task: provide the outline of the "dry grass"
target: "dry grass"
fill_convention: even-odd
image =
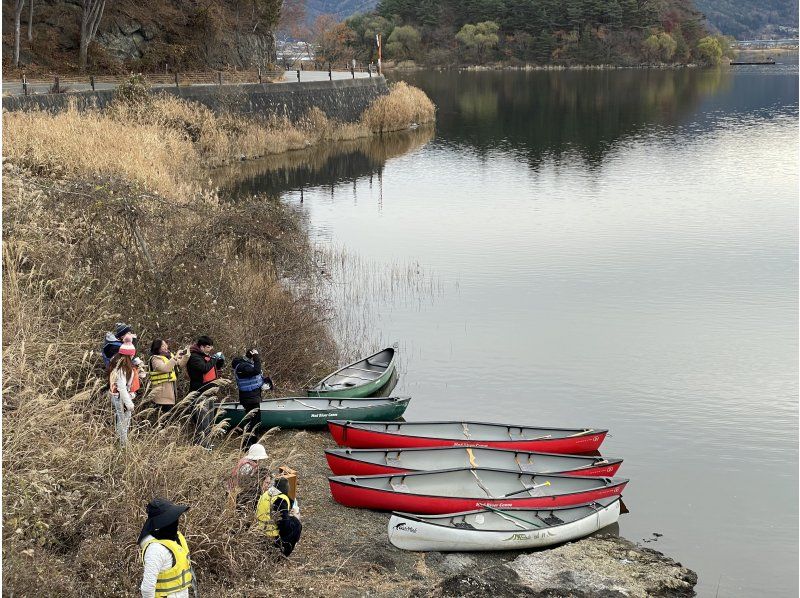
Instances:
[[[362,114],[362,121],[369,130],[377,132],[395,131],[405,129],[415,125],[431,122],[435,119],[435,107],[433,103],[424,92],[401,81],[394,84],[388,95],[379,98]]]
[[[315,107],[295,124],[284,118],[254,119],[238,115],[231,111],[216,114],[203,105],[168,96],[138,96],[135,101],[117,101],[106,111],[90,110],[83,113],[74,108],[55,114],[43,111],[7,112],[3,114],[3,144],[5,157],[40,174],[51,176],[108,176],[122,178],[175,200],[184,199],[196,191],[205,169],[231,162],[307,148],[316,144],[364,138],[378,132],[405,129],[414,124],[431,121],[434,117],[433,105],[424,93],[403,83],[392,86],[390,94],[376,100],[359,123],[338,123]]]
[[[273,457],[298,469],[307,481],[304,540],[290,561],[273,558],[247,516],[238,516],[225,505],[224,479],[239,455],[241,437],[217,428],[216,449],[211,455],[188,442],[186,399],[170,419],[160,421],[143,400],[135,415],[129,448],[120,451],[114,438],[111,408],[104,393],[97,352],[103,332],[120,319],[131,323],[142,338],[142,352],[154,337],[168,338],[173,348],[191,342],[200,333],[210,334],[229,358],[250,346],[259,346],[267,369],[284,393],[301,387],[330,369],[342,350],[330,337],[330,314],[312,283],[318,272],[301,218],[274,199],[259,196],[228,204],[213,194],[197,192],[203,166],[228,161],[246,147],[251,155],[334,139],[359,138],[364,125],[338,126],[316,110],[300,123],[256,123],[232,116],[216,116],[200,107],[172,100],[156,100],[147,112],[125,104],[106,112],[4,113],[3,138],[7,160],[3,168],[3,570],[5,595],[27,595],[33,587],[42,595],[136,595],[141,573],[135,542],[144,519],[144,504],[156,494],[192,505],[186,528],[204,595],[259,596],[281,590],[336,596],[344,585],[357,589],[384,587],[390,595],[417,587],[403,573],[378,566],[369,557],[376,532],[386,544],[383,518],[334,506],[325,486],[322,435],[268,434],[264,440]]]

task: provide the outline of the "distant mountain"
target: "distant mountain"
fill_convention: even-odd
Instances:
[[[377,4],[377,0],[306,0],[305,6],[306,12],[306,20],[309,24],[313,23],[318,16],[322,14],[331,14],[342,20],[356,13],[365,13],[373,10]]]
[[[798,0],[695,0],[696,7],[706,15],[710,25],[727,35],[732,35],[738,39],[748,39],[763,35],[776,35],[782,37],[793,37],[797,36],[798,20]]]

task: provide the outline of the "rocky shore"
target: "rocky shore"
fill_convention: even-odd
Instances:
[[[291,579],[293,591],[300,593],[332,594],[353,598],[365,596],[516,597],[524,596],[598,598],[631,597],[689,597],[695,595],[696,573],[657,551],[641,547],[628,540],[606,533],[551,549],[536,552],[452,553],[417,553],[398,550],[389,543],[386,528],[389,514],[345,508],[331,498],[327,481],[328,470],[323,451],[336,445],[326,432],[279,432],[266,437],[265,443],[272,457],[297,469],[300,475],[298,494],[305,533],[297,550],[281,568]]]

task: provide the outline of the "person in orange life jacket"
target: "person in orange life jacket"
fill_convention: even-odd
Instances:
[[[263,376],[260,355],[256,349],[250,349],[245,353],[245,357],[235,357],[232,362],[232,367],[239,394],[239,401],[248,414],[245,425],[245,446],[249,446],[257,440],[256,431],[260,422],[259,412],[260,402],[262,398],[262,390],[268,390],[272,388],[272,382],[270,378]]]
[[[218,370],[224,366],[224,356],[220,353],[212,354],[214,347],[214,340],[207,336],[200,336],[195,344],[189,348],[190,356],[188,360],[186,368],[190,381],[190,391],[199,391],[202,393],[207,385],[220,377]]]
[[[194,595],[197,596],[195,577],[186,540],[178,530],[180,516],[190,507],[176,504],[161,498],[155,498],[146,506],[148,518],[142,529],[137,542],[140,548],[144,571],[140,588],[142,598],[188,598],[190,586],[194,591]]]
[[[135,407],[134,403],[137,393],[141,386],[141,378],[145,375],[140,369],[142,364],[141,360],[135,357],[136,350],[132,343],[124,343],[119,347],[117,352],[111,360],[108,369],[109,392],[115,416],[115,429],[121,445],[125,446],[132,416]]]
[[[214,386],[212,383],[220,378],[219,371],[224,365],[224,355],[220,352],[211,355],[214,348],[214,340],[207,336],[201,336],[194,345],[189,348],[190,355],[186,368],[190,381],[190,391],[198,393],[193,406],[193,413],[196,425],[196,441],[210,451],[214,447],[209,443],[211,430],[213,426],[213,397],[200,398],[203,393]]]
[[[151,355],[148,363],[151,383],[150,398],[160,409],[162,413],[167,411],[175,405],[177,393],[176,384],[177,377],[174,370],[178,367],[185,367],[189,357],[188,349],[180,349],[176,355],[171,354],[167,341],[160,339],[155,339],[150,348]]]

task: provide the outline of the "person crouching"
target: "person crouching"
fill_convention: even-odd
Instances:
[[[298,518],[293,515],[291,500],[287,494],[289,488],[288,479],[279,476],[260,498],[256,510],[256,516],[257,524],[264,533],[268,540],[286,556],[290,555],[299,541],[302,529],[302,525]]]

